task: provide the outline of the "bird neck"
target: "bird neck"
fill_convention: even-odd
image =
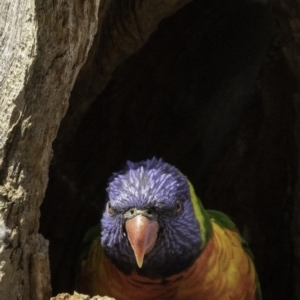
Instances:
[[[202,241],[201,250],[205,247],[206,243],[210,238],[212,235],[213,230],[209,215],[205,209],[204,208],[200,200],[197,196],[195,192],[194,188],[190,181],[188,181],[190,194],[190,197],[193,207],[196,218],[200,225],[201,231],[201,239]]]
[[[238,233],[229,229],[222,228],[213,221],[212,223],[213,232],[204,249],[191,266],[179,273],[166,277],[153,279],[139,275],[135,270],[130,274],[125,274],[114,265],[109,258],[105,257],[104,269],[101,278],[105,277],[104,283],[105,289],[99,290],[99,294],[106,294],[122,300],[137,299],[142,299],[146,300],[155,299],[172,299],[176,300],[191,299],[206,299],[215,300],[229,298],[234,300],[249,299],[255,299],[255,269],[252,261],[247,255],[241,246],[241,239]],[[97,287],[100,286],[98,281]]]

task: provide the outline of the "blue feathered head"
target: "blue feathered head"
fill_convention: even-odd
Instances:
[[[108,257],[124,272],[135,270],[140,274],[150,277],[165,277],[178,272],[189,266],[200,253],[201,245],[201,229],[194,212],[187,177],[180,173],[178,169],[160,159],[155,158],[135,163],[128,161],[126,166],[122,171],[113,174],[109,180],[107,191],[108,199],[101,221],[101,242]]]

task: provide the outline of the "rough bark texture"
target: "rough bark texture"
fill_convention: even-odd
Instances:
[[[86,295],[79,294],[75,292],[74,295],[66,294],[67,293],[57,295],[56,297],[52,297],[49,299],[54,300],[114,300],[114,298],[111,298],[106,296],[102,297],[100,296],[96,296],[92,297],[92,298]]]
[[[52,142],[56,135],[60,122],[66,111],[70,93],[77,75],[86,58],[98,25],[97,20],[99,1],[13,1],[5,0],[0,2],[0,26],[1,34],[0,47],[1,51],[0,64],[0,212],[6,228],[5,245],[0,254],[0,291],[1,299],[49,299],[51,294],[48,252],[48,242],[38,233],[40,212],[39,207],[43,199],[48,180],[48,171],[52,150]]]

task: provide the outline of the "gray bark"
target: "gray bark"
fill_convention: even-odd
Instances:
[[[4,0],[0,4],[0,144],[0,212],[2,221],[0,261],[0,291],[1,299],[49,299],[51,294],[48,252],[48,242],[38,233],[39,223],[39,207],[43,199],[48,180],[48,169],[51,156],[51,145],[56,135],[61,120],[67,110],[69,96],[77,75],[85,60],[97,29],[99,0],[87,1],[52,1],[38,0],[18,1]]]

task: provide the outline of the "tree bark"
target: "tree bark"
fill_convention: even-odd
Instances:
[[[0,212],[2,220],[0,263],[0,291],[1,299],[49,299],[51,294],[48,252],[48,242],[38,233],[39,223],[39,207],[43,199],[48,180],[48,169],[51,156],[51,146],[61,121],[67,109],[69,96],[79,71],[85,61],[97,29],[99,0],[86,1],[56,0],[58,1],[42,0],[17,1],[3,0],[0,4],[0,54],[0,202]]]
[[[49,300],[114,300],[116,299],[112,298],[106,296],[102,297],[100,296],[96,296],[92,297],[92,298],[86,295],[79,294],[75,292],[74,295],[71,295],[66,293],[60,294],[55,297],[53,297]]]

